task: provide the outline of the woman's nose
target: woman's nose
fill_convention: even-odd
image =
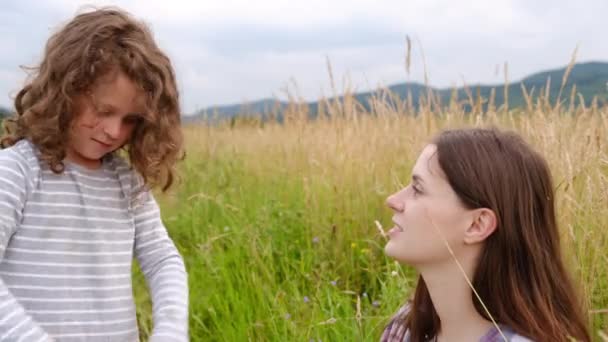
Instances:
[[[390,195],[386,200],[386,203],[388,207],[395,211],[400,212],[404,211],[404,203],[399,198],[398,193]]]

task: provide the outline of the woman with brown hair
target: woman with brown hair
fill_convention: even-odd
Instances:
[[[394,213],[392,220],[395,226],[388,233],[390,239],[385,248],[386,254],[401,263],[415,267],[420,275],[413,298],[402,307],[384,330],[382,341],[557,341],[590,341],[582,306],[562,260],[554,203],[554,193],[549,169],[543,157],[533,150],[517,134],[491,129],[463,129],[441,132],[433,142],[424,148],[413,169],[411,184],[387,198],[387,203]]]

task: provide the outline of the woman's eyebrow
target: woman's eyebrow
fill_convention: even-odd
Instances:
[[[424,183],[424,179],[419,175],[417,174],[413,174],[412,176],[412,180],[415,182],[422,183]]]

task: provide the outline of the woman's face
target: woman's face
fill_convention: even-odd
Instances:
[[[401,263],[419,267],[429,266],[446,262],[451,262],[452,257],[446,245],[447,242],[456,255],[466,247],[465,240],[465,232],[474,220],[473,211],[466,208],[450,185],[438,162],[435,145],[429,145],[424,148],[413,169],[411,183],[387,198],[386,203],[394,212],[392,219],[394,226],[388,233],[390,239],[385,248],[386,254]]]

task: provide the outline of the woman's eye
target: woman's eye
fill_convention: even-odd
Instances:
[[[421,190],[416,186],[412,186],[412,187],[414,194],[414,195],[418,195],[421,194]]]

